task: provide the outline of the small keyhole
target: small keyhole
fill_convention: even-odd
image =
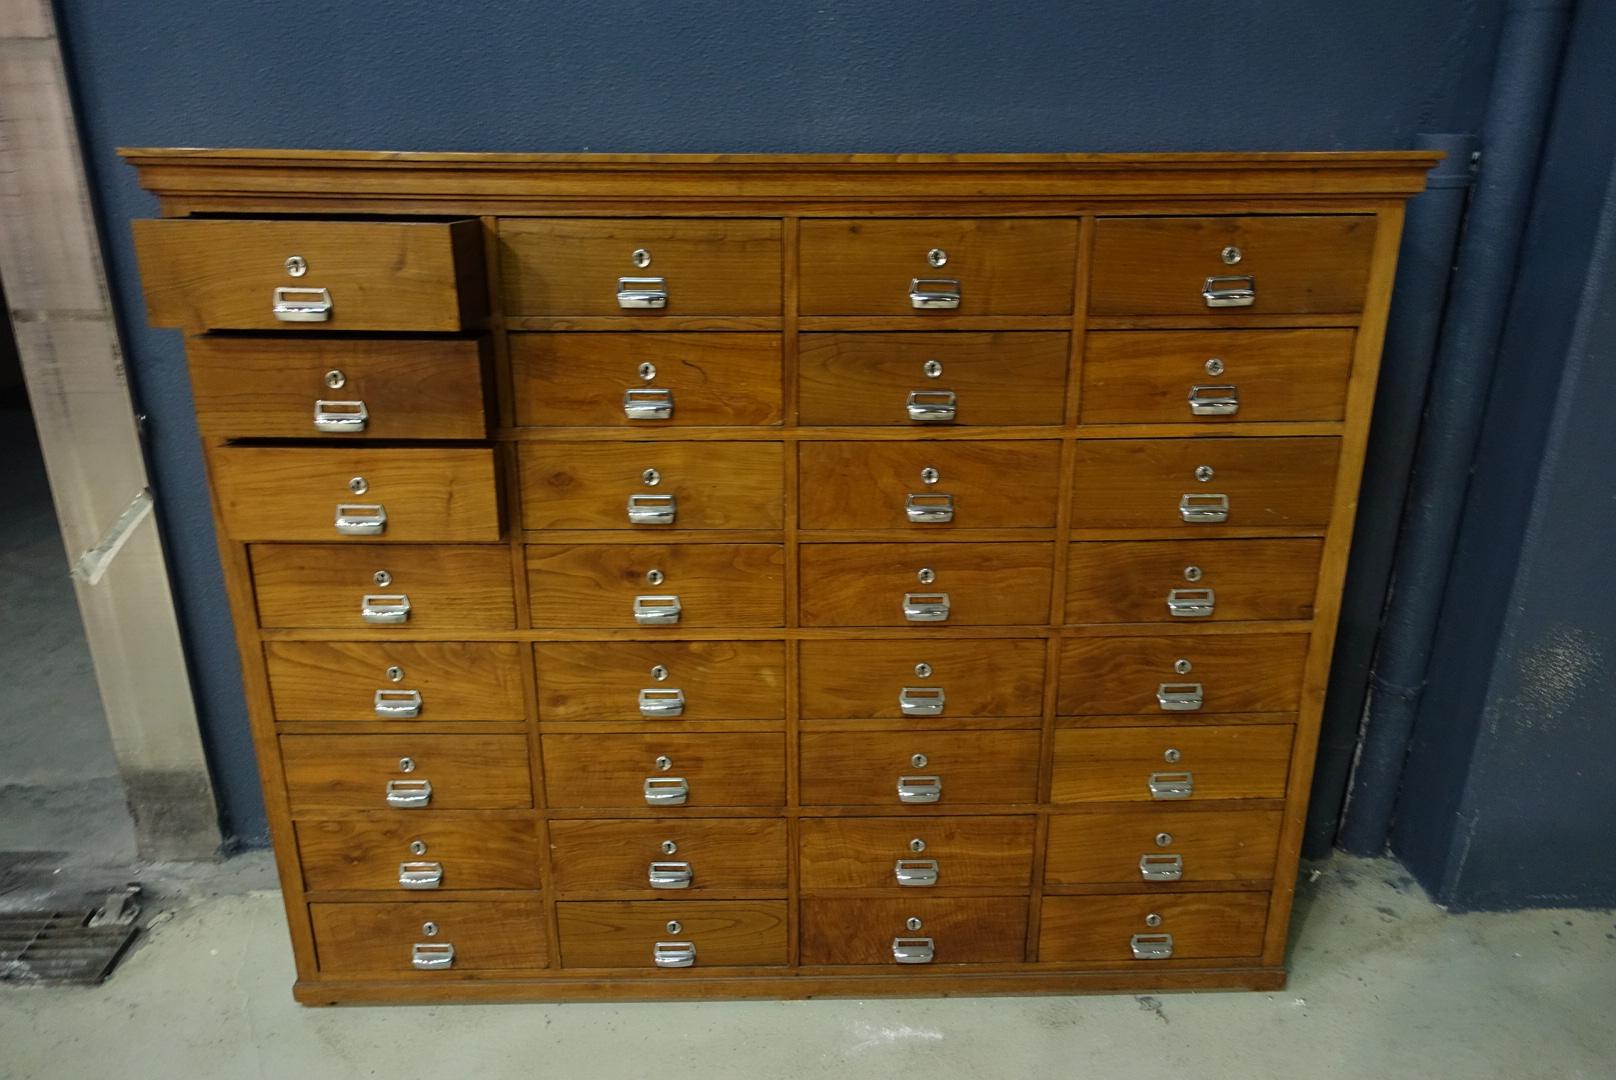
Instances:
[[[1177,674],[1184,675],[1188,674],[1194,669],[1191,661],[1186,658],[1179,658],[1174,662],[1173,669]]]
[[[422,924],[422,931],[423,935],[430,937],[436,936],[439,931],[438,925],[432,921],[428,921]]]
[[[1176,748],[1169,748],[1163,753],[1163,758],[1166,763],[1175,764],[1181,760],[1181,751]]]
[[[357,495],[365,494],[368,490],[368,481],[362,476],[355,476],[348,483],[348,487],[351,492]]]
[[[646,249],[635,249],[631,254],[631,260],[634,266],[638,268],[645,268],[650,265],[652,260],[651,253]]]
[[[914,669],[915,675],[919,678],[929,678],[933,673],[933,668],[929,663],[921,662],[916,665]]]
[[[1183,572],[1184,579],[1189,582],[1197,582],[1203,578],[1203,570],[1197,565],[1186,566]]]
[[[928,585],[934,583],[936,579],[936,573],[932,568],[924,567],[917,571],[917,579],[919,583]]]
[[[289,275],[295,278],[302,277],[307,273],[308,267],[306,260],[302,256],[294,255],[287,258],[285,262],[285,267]]]
[[[650,670],[651,678],[657,681],[665,681],[669,676],[669,670],[664,666],[659,664],[653,666]]]
[[[670,839],[662,842],[659,848],[663,854],[671,855],[677,853],[678,847],[675,841]]]
[[[340,389],[345,385],[346,381],[345,373],[339,369],[332,369],[325,374],[324,378],[324,382],[327,387],[333,389]]]
[[[927,252],[927,260],[929,265],[935,268],[941,268],[947,264],[949,257],[947,252],[943,249],[934,247]]]
[[[920,918],[911,916],[906,920],[905,924],[908,930],[913,931],[920,931],[923,927],[923,923]]]
[[[1221,260],[1228,265],[1235,265],[1241,262],[1243,258],[1243,252],[1238,246],[1230,245],[1223,248],[1220,254]]]
[[[918,753],[911,756],[911,764],[917,768],[922,768],[926,767],[928,763],[928,757],[924,754]]]
[[[660,472],[654,468],[647,468],[642,473],[642,481],[644,485],[653,487],[659,485],[662,479]]]
[[[1171,834],[1166,832],[1161,832],[1155,835],[1155,843],[1160,847],[1166,847],[1173,843],[1173,838]]]
[[[683,929],[682,923],[677,920],[669,920],[665,925],[668,933],[673,934],[680,934]]]
[[[657,367],[652,363],[648,362],[644,362],[639,365],[637,370],[641,379],[647,382],[653,381],[657,375]]]
[[[940,481],[940,473],[938,469],[929,466],[923,468],[920,472],[920,478],[922,482],[928,485],[933,485]]]
[[[659,755],[654,759],[654,763],[657,769],[661,771],[667,771],[671,770],[672,766],[671,758],[665,755]]]
[[[664,573],[659,569],[652,569],[647,572],[646,577],[647,583],[654,586],[663,584],[665,577]]]
[[[920,853],[925,851],[927,846],[924,840],[917,838],[913,838],[909,843],[909,849],[915,853]]]
[[[387,679],[392,682],[401,682],[405,676],[404,669],[400,666],[394,665],[387,668],[385,674]]]
[[[376,571],[373,575],[373,580],[377,586],[385,587],[391,584],[393,580],[391,574],[386,569]]]
[[[413,772],[416,768],[416,764],[413,758],[407,756],[401,758],[398,763],[398,770],[405,773]]]
[[[1150,913],[1146,915],[1144,922],[1146,926],[1153,928],[1158,927],[1162,924],[1163,920],[1161,915],[1157,913]]]
[[[1214,478],[1215,472],[1211,466],[1202,464],[1196,467],[1194,471],[1194,476],[1196,480],[1204,483],[1208,482]]]
[[[935,379],[940,377],[943,373],[943,364],[935,359],[925,361],[923,365],[923,374],[928,378]]]
[[[1205,363],[1205,369],[1208,375],[1219,376],[1223,374],[1225,370],[1225,362],[1220,358],[1213,357],[1208,359]]]
[[[416,839],[410,843],[409,848],[412,854],[419,856],[427,854],[428,850],[428,846],[424,840]]]

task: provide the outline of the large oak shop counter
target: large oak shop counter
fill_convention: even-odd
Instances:
[[[1228,155],[604,156],[126,150],[163,216],[133,223],[151,323],[183,330],[303,1002],[319,1003],[1105,991],[1281,986],[1298,849],[1403,212],[1435,156],[1413,153]]]

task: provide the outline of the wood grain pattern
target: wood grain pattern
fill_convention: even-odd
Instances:
[[[735,891],[770,890],[782,895],[786,891],[788,850],[786,822],[781,819],[666,819],[656,820],[562,820],[550,822],[551,854],[557,889],[564,898],[580,898],[609,893],[638,892],[649,898],[677,900]],[[693,874],[687,889],[652,889],[647,882],[651,862],[675,861],[688,863]],[[676,851],[665,852],[663,844],[672,841]]]
[[[638,735],[545,734],[542,739],[547,796],[550,807],[646,808],[644,784],[648,778],[684,778],[690,791],[684,807],[779,807],[785,802],[784,738],[778,734],[661,734]],[[663,808],[663,813],[676,817],[683,808],[674,804]],[[669,759],[666,769],[657,764],[659,756]]]
[[[787,906],[784,900],[698,901],[673,905],[657,901],[569,902],[558,904],[561,963],[565,968],[643,968],[648,974],[682,979],[703,967],[782,965],[787,961]],[[654,966],[654,947],[660,941],[691,941],[696,947],[695,966],[683,969],[659,969]],[[678,933],[670,932],[666,923],[675,918],[682,926]]]
[[[799,822],[799,855],[804,891],[812,892],[845,889],[888,889],[909,896],[925,896],[931,887],[899,886],[893,872],[898,859],[935,859],[938,864],[938,888],[985,887],[1025,890],[1030,884],[1034,854],[1035,819],[1031,816],[955,817],[802,818]],[[925,845],[919,852],[913,848],[915,839]]]
[[[1265,893],[1183,893],[1172,895],[1062,896],[1043,899],[1039,951],[1040,961],[1077,963],[1131,961],[1143,966],[1160,962],[1134,960],[1130,944],[1133,934],[1172,934],[1172,960],[1249,957],[1259,954],[1267,915]],[[1146,926],[1145,916],[1154,913],[1162,918],[1156,927]]]
[[[374,697],[378,690],[415,690],[421,695],[419,716],[390,722],[405,724],[471,721],[521,721],[525,716],[521,679],[520,646],[513,642],[273,642],[263,645],[277,721],[377,721]],[[401,669],[401,679],[393,680],[388,673],[393,666]]]
[[[332,811],[389,809],[386,797],[389,781],[430,781],[431,798],[425,808],[392,811],[425,819],[437,810],[484,810],[529,808],[533,805],[526,740],[521,735],[462,735],[412,734],[404,735],[281,735],[279,743],[287,791],[295,816]],[[409,770],[400,767],[407,761],[414,764]]]
[[[783,549],[777,544],[634,544],[630,545],[528,545],[527,558],[532,624],[536,627],[568,627],[638,628],[633,612],[636,595],[678,595],[683,612],[677,625],[655,627],[675,637],[681,628],[729,627],[775,627],[783,625]],[[665,575],[660,585],[651,585],[645,578],[654,569]]]
[[[1053,528],[1057,517],[1059,443],[1054,441],[1018,442],[811,442],[798,444],[800,479],[799,510],[801,528],[814,530],[902,529],[917,536],[970,528]],[[952,499],[953,520],[946,523],[915,523],[908,518],[906,506],[912,495],[933,499],[945,494]],[[929,467],[940,475],[935,483],[926,483],[920,474]]]
[[[453,980],[455,973],[530,971],[546,967],[549,951],[542,905],[535,900],[495,902],[317,903],[309,906],[321,974],[345,977],[379,977],[438,982]],[[417,943],[453,944],[454,967],[439,971],[417,971],[412,966],[412,947]],[[439,931],[430,937],[421,933],[424,923],[435,923]]]
[[[915,543],[903,544],[837,544],[809,543],[798,546],[801,571],[801,621],[804,626],[910,627],[918,633],[939,633],[951,626],[1038,625],[1046,622],[1053,575],[1053,545],[1038,543]],[[948,593],[950,608],[947,621],[934,623],[911,623],[904,617],[903,604],[905,593]],[[936,576],[930,584],[921,583],[917,575],[921,569],[931,569]]]
[[[785,714],[786,648],[781,641],[660,641],[656,642],[549,642],[533,646],[538,675],[540,719],[549,723],[639,717],[639,692],[644,689],[681,690],[684,698],[683,712],[672,722],[680,724],[710,720],[782,719]],[[666,669],[666,678],[659,680],[650,673],[655,666]]]
[[[893,938],[929,937],[934,944],[934,965],[1012,962],[1021,959],[1026,945],[1027,903],[1020,897],[955,899],[906,897],[899,899],[851,899],[805,898],[802,902],[802,963],[838,966],[844,964],[896,966],[892,952]],[[919,931],[907,929],[908,918],[919,917],[923,925]]]
[[[1198,683],[1203,700],[1195,713],[1294,712],[1300,700],[1302,669],[1308,646],[1307,634],[1232,634],[1135,637],[1122,638],[1088,637],[1065,640],[1061,649],[1059,711],[1067,715],[1164,713],[1156,695],[1162,683]],[[1189,671],[1179,672],[1179,660],[1189,661]]]
[[[1051,815],[1045,869],[1045,885],[1064,886],[1121,883],[1155,886],[1144,880],[1140,861],[1147,856],[1177,855],[1182,857],[1182,882],[1265,881],[1272,873],[1282,814],[1271,810],[1214,811],[1187,813],[1164,804],[1147,808]]]
[[[901,640],[804,641],[800,646],[801,713],[804,718],[896,718],[904,716],[899,699],[904,687],[924,687],[944,692],[943,717],[1016,717],[1040,715],[1045,675],[1045,643],[1042,639],[952,640],[929,638],[923,641]],[[921,677],[915,669],[922,664],[930,666],[931,674]]]
[[[1293,731],[1290,725],[1245,725],[1241,726],[1057,729],[1054,740],[1051,800],[1055,804],[1154,801],[1148,782],[1155,773],[1191,773],[1194,793],[1187,800],[1167,800],[1163,805],[1231,799],[1278,799],[1284,796]]]
[[[1311,615],[1322,544],[1316,540],[1213,540],[1079,543],[1069,546],[1065,617],[1067,623],[1164,622],[1185,625],[1211,622],[1309,619]],[[1170,591],[1177,589],[1211,589],[1214,602],[1212,614],[1202,617],[1175,616],[1166,604]]]
[[[519,448],[524,526],[529,529],[618,529],[642,532],[673,529],[756,530],[779,529],[783,522],[783,445],[777,442],[694,443],[660,442],[653,444],[603,442],[597,443],[524,443]],[[628,518],[627,503],[632,496],[672,496],[676,501],[675,522],[668,526],[633,524]],[[646,469],[656,470],[660,477],[653,486],[643,480]]]
[[[800,737],[800,800],[803,806],[880,806],[894,812],[922,814],[931,806],[1031,803],[1036,799],[1040,740],[1036,732],[1022,731],[983,733],[916,729],[897,732],[857,733],[804,732]],[[941,776],[943,793],[936,804],[903,804],[898,799],[899,777],[912,775]]]
[[[434,631],[509,630],[516,626],[508,550],[497,546],[455,545],[323,545],[254,544],[248,548],[259,622],[265,628],[308,629],[328,628],[383,636],[395,629]],[[364,595],[378,593],[408,596],[411,605],[407,622],[396,628],[365,623],[361,615]],[[389,576],[386,586],[375,580],[379,572]]]
[[[428,861],[442,866],[442,890],[536,890],[541,886],[541,852],[533,822],[517,820],[445,820],[439,815],[424,814],[417,817],[382,820],[302,820],[296,824],[297,848],[307,889],[316,891],[359,890],[405,892],[399,884],[401,862]],[[427,850],[417,854],[411,846],[419,841]]]

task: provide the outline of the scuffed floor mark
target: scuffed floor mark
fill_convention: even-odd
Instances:
[[[1170,1024],[1170,1020],[1166,1017],[1161,1000],[1152,996],[1136,996],[1134,1000],[1138,1003],[1142,1011],[1152,1012],[1165,1024]]]
[[[853,1033],[861,1040],[848,1046],[848,1053],[859,1053],[879,1047],[915,1042],[942,1042],[945,1034],[938,1030],[912,1027],[907,1025],[881,1026],[860,1022],[853,1025]]]

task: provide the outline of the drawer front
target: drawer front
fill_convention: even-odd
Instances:
[[[1274,422],[1279,421],[1340,421],[1343,417],[1354,342],[1354,332],[1342,329],[1093,332],[1086,337],[1079,422],[1089,424]]]
[[[677,636],[680,627],[776,627],[784,625],[784,554],[780,545],[752,544],[615,545],[531,545],[526,549],[532,622],[536,628],[656,628]],[[676,619],[666,614],[675,604],[645,597],[676,597]]]
[[[803,733],[800,737],[800,802],[804,805],[867,805],[924,812],[931,805],[1007,804],[1028,803],[1036,800],[1040,735],[1034,731],[1007,731],[987,733],[918,730],[901,732],[853,733]]]
[[[1125,714],[1171,716],[1182,713],[1294,712],[1298,708],[1309,637],[1305,634],[1222,634],[1166,637],[1069,638],[1061,645],[1059,711],[1066,715]]]
[[[521,721],[526,717],[519,646],[513,642],[301,642],[271,641],[263,646],[277,721]]]
[[[517,316],[627,316],[654,320],[660,315],[778,315],[782,309],[781,225],[775,220],[622,219],[502,219],[499,225],[505,312]],[[660,306],[623,306],[657,303],[656,293],[663,294]]]
[[[1044,640],[927,640],[895,640],[803,641],[800,646],[801,716],[805,718],[984,717],[1020,717],[1041,715],[1046,653]]]
[[[909,315],[934,318],[957,314],[982,315],[1061,315],[1072,311],[1076,257],[1077,223],[1072,219],[806,219],[800,224],[800,312],[807,315]],[[920,308],[920,294],[955,295],[952,306]],[[928,302],[947,305],[948,299]]]
[[[1279,811],[1223,811],[1193,812],[1155,807],[1147,809],[1054,815],[1050,819],[1045,871],[1045,886],[1127,883],[1152,885],[1173,882],[1267,881],[1272,879],[1283,814]]]
[[[779,720],[785,715],[785,644],[778,641],[654,642],[544,642],[535,646],[541,721],[560,722],[632,719],[686,721],[725,720]]]
[[[1110,440],[1080,440],[1076,450],[1072,528],[1212,528],[1226,526],[1325,527],[1330,521],[1340,440],[1327,437],[1300,438],[1222,438]]]
[[[1224,621],[1301,620],[1312,618],[1322,540],[1226,540],[1075,543],[1069,552],[1066,621],[1070,623],[1146,622],[1189,623]]]
[[[742,806],[781,806],[785,797],[784,737],[778,733],[745,734],[547,735],[542,736],[547,801],[551,807],[656,808],[678,815],[682,807]]]
[[[746,333],[512,333],[510,343],[517,424],[527,426],[593,426],[647,429],[701,425],[779,425],[782,417],[781,338],[776,334]]]
[[[1363,309],[1376,219],[1368,215],[1309,216],[1102,218],[1096,221],[1089,300],[1090,316],[1202,314],[1212,319],[1229,314],[1350,314]]]
[[[801,903],[801,962],[806,965],[882,965],[902,968],[927,962],[933,965],[1018,962],[1025,959],[1028,907],[1026,898],[1008,897],[956,899],[906,897],[899,899],[804,899]],[[894,953],[900,945],[916,959],[900,965]],[[912,920],[919,920],[919,929],[911,929]]]
[[[973,887],[1026,888],[1030,885],[1033,859],[1035,820],[1031,817],[979,817],[942,816],[883,818],[802,818],[799,827],[799,863],[802,889],[810,891],[848,889],[889,889],[922,896],[926,888]]]
[[[497,546],[405,545],[255,545],[249,548],[260,626],[277,629],[326,629],[387,631],[396,628],[436,631],[514,629],[515,617],[509,548]]]
[[[788,955],[787,904],[785,900],[744,900],[740,901],[695,901],[674,906],[654,901],[572,902],[557,904],[561,964],[567,968],[642,968],[650,972],[733,966],[770,966],[786,964]]]
[[[451,977],[456,973],[522,971],[547,967],[549,954],[544,906],[536,900],[490,902],[320,903],[309,905],[319,968],[323,975],[423,979]],[[417,963],[438,965],[422,970]],[[428,923],[436,932],[428,935]]]
[[[864,529],[901,529],[922,533],[962,528],[1052,528],[1056,524],[1059,500],[1059,443],[1051,441],[1007,442],[810,442],[800,444],[800,527],[807,530]]]
[[[1059,425],[1063,422],[1070,336],[1061,332],[941,333],[810,333],[799,336],[798,379],[798,422],[803,425],[932,427],[937,426],[1016,426]]]
[[[682,819],[656,820],[553,820],[549,827],[555,887],[562,896],[583,896],[631,892],[659,898],[680,899],[739,890],[771,890],[783,895],[787,884],[787,838],[785,821],[776,819]]]
[[[134,222],[134,237],[150,322],[152,326],[212,329],[399,331],[459,331],[479,324],[488,312],[480,223],[199,220],[168,219]],[[295,256],[303,261],[304,272],[294,277],[287,262]]]
[[[1053,545],[1037,543],[805,544],[799,548],[801,579],[801,623],[806,626],[865,626],[931,628],[967,625],[1045,625],[1049,615]]]
[[[540,889],[541,852],[533,822],[504,820],[466,821],[428,817],[412,820],[304,820],[296,823],[297,848],[306,886],[311,891],[334,890],[421,891],[436,890]]]
[[[533,805],[527,739],[521,735],[405,735],[283,735],[279,739],[288,796],[294,815],[337,810],[394,810],[421,815],[433,810],[527,809]]]
[[[220,514],[230,538],[242,541],[273,540],[353,542],[498,541],[502,534],[494,451],[483,448],[342,449],[226,446],[212,451],[213,478]]]
[[[484,439],[487,434],[487,373],[491,364],[488,339],[306,338],[206,335],[190,339],[187,351],[199,428],[205,436],[221,438],[331,438],[335,441],[390,439]]]
[[[1190,800],[1282,799],[1285,795],[1293,730],[1289,725],[1243,725],[1222,727],[1180,727],[1061,729],[1055,735],[1051,801],[1057,803],[1121,802],[1139,801],[1173,803]]]
[[[1171,959],[1253,958],[1261,954],[1269,902],[1268,893],[1179,893],[1175,894],[1046,897],[1042,900],[1038,957],[1041,962],[1140,962]]]
[[[664,529],[778,529],[783,525],[784,448],[782,443],[657,443],[529,443],[519,447],[524,527],[531,529],[616,529],[642,531]]]

